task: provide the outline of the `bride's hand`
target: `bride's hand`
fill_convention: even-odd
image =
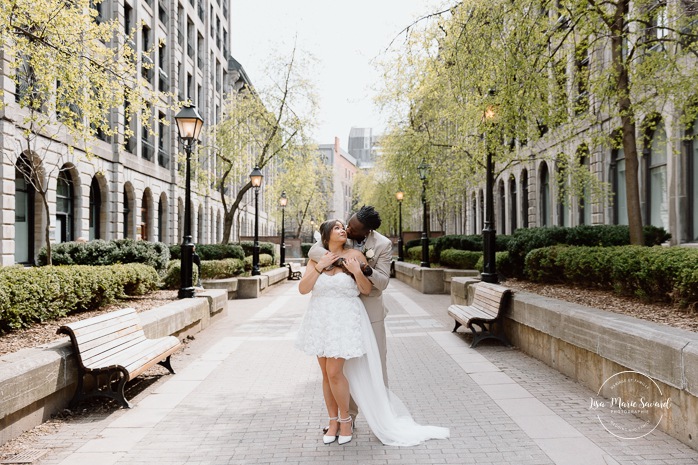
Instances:
[[[346,269],[354,275],[361,274],[361,269],[359,261],[355,258],[351,257],[352,258],[346,258],[344,261],[344,265]]]
[[[318,262],[318,265],[323,269],[327,268],[329,266],[335,262],[339,257],[337,254],[328,251]]]

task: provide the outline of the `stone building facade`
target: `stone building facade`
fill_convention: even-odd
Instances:
[[[8,76],[8,57],[1,53],[3,71],[0,75],[4,107],[0,112],[0,178],[0,224],[0,265],[33,264],[41,247],[46,244],[45,227],[50,224],[49,239],[52,243],[76,240],[131,238],[172,244],[182,242],[184,206],[184,162],[173,113],[164,101],[161,108],[153,108],[154,116],[171,121],[170,126],[154,121],[154,136],[145,130],[139,121],[132,123],[133,137],[126,139],[122,130],[114,137],[94,141],[90,157],[79,149],[69,150],[66,140],[41,138],[29,151],[22,138],[22,118],[25,110],[15,102],[15,84]],[[173,92],[179,100],[191,99],[204,119],[204,129],[221,121],[226,94],[251,85],[242,67],[229,53],[231,14],[228,0],[104,0],[97,6],[100,19],[117,19],[128,32],[137,24],[143,24],[133,44],[140,53],[139,63],[150,61],[153,68],[141,67],[140,71],[154,89]],[[219,193],[202,183],[192,182],[192,234],[194,243],[216,243],[222,239],[224,213]],[[22,164],[31,159],[40,164],[48,187],[48,213],[44,209],[39,195],[26,180]],[[250,190],[237,217],[231,240],[252,233],[254,224],[254,191]],[[260,192],[260,235],[277,234],[275,221],[267,215],[267,206]],[[204,148],[198,152],[195,165],[216,174],[216,160],[211,151]],[[111,112],[112,125],[120,125],[124,121],[122,108]],[[227,192],[234,193],[249,180],[243,177],[232,182]],[[254,166],[253,154],[249,154],[250,172]],[[265,182],[269,181],[273,167],[266,172]],[[153,54],[143,53],[158,44]],[[200,146],[207,147],[205,138]]]

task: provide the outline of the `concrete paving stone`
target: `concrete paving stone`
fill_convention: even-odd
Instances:
[[[396,307],[389,313],[388,366],[391,387],[404,401],[417,421],[451,427],[451,438],[408,448],[385,447],[373,436],[360,415],[355,439],[344,447],[322,445],[320,429],[326,422],[317,362],[294,349],[292,344],[309,297],[297,294],[297,283],[287,282],[274,287],[258,299],[229,302],[230,314],[200,334],[173,358],[180,374],[162,377],[135,399],[137,407],[98,417],[75,419],[61,426],[57,433],[38,439],[42,445],[57,447],[43,457],[38,465],[74,464],[82,447],[93,447],[117,430],[146,429],[147,433],[113,463],[134,464],[249,464],[282,463],[286,465],[315,463],[408,464],[426,465],[436,463],[517,465],[566,464],[551,448],[554,441],[588,441],[622,465],[643,462],[643,455],[661,458],[659,463],[698,463],[698,453],[663,434],[653,434],[636,442],[622,441],[606,433],[586,406],[589,390],[517,350],[494,344],[483,344],[472,350],[467,337],[449,332],[453,321],[445,314],[451,297],[444,295],[424,296],[398,281],[391,281],[385,301]],[[463,368],[467,363],[488,365],[499,371],[468,374]],[[546,431],[526,422],[527,418],[538,422],[549,417],[555,427]],[[146,422],[141,412],[156,411],[160,421]]]

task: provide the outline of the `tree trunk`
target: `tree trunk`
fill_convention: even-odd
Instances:
[[[44,238],[46,246],[46,265],[52,265],[52,252],[50,238],[50,213],[47,196],[45,192],[41,191],[40,190],[39,194],[41,198],[45,213],[46,217],[46,223],[44,231]]]
[[[616,4],[614,20],[611,26],[612,59],[616,82],[616,93],[618,97],[617,103],[622,125],[622,140],[626,167],[625,178],[627,202],[628,223],[630,234],[630,243],[634,245],[644,245],[638,174],[639,164],[637,150],[636,128],[635,117],[630,98],[630,86],[628,70],[622,52],[623,35],[625,31],[625,19],[628,9],[628,2],[621,1]]]
[[[249,182],[241,188],[236,197],[233,203],[230,208],[225,210],[224,221],[224,226],[222,242],[223,244],[227,244],[229,242],[232,228],[234,215],[246,192],[252,187],[251,182]]]

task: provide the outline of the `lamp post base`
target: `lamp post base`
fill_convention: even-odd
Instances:
[[[180,288],[178,292],[178,299],[189,298],[193,298],[195,295],[195,288],[193,287],[188,287],[186,288]]]

